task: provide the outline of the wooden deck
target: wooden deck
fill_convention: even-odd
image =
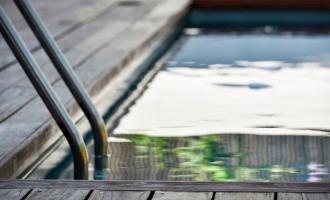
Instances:
[[[190,0],[63,0],[31,0],[43,20],[48,27],[84,85],[87,89],[102,115],[107,109],[103,98],[105,91],[112,94],[107,101],[114,102],[120,95],[120,91],[114,90],[112,86],[121,82],[134,73],[138,63],[153,52],[154,46],[162,41],[162,37],[172,30],[176,23],[185,15],[191,4]],[[175,182],[153,181],[80,181],[58,180],[30,180],[0,179],[0,199],[142,199],[265,199],[330,199],[330,183],[235,183],[213,182]],[[0,178],[16,178],[62,135],[57,126],[10,50],[4,40],[0,37]],[[80,121],[79,131],[90,128],[81,111],[45,53],[12,1],[0,0],[1,5],[9,16],[53,87],[75,122]],[[218,7],[227,7],[220,3]],[[195,6],[202,6],[196,1]],[[325,0],[319,2],[329,4]]]
[[[171,200],[191,199],[202,200],[267,200],[298,200],[302,199],[319,200],[323,200],[330,199],[330,183],[280,183],[234,182],[181,182],[159,181],[84,181],[62,180],[20,180],[0,179],[0,199],[93,199],[131,199],[148,200],[152,199]]]
[[[151,54],[150,48],[160,38],[172,29],[175,24],[184,16],[190,5],[190,0],[136,0],[131,1],[121,0],[60,0],[56,1],[46,0],[31,0],[42,19],[53,35],[83,84],[86,88],[100,112],[104,112],[104,105],[97,104],[104,89],[113,83],[114,77],[118,77],[128,64],[138,59],[146,52]],[[48,148],[62,136],[55,122],[3,39],[0,39],[0,167],[0,178],[14,178],[21,174],[25,168],[30,165]],[[76,123],[83,115],[72,96],[28,26],[12,1],[0,0],[1,5],[9,16],[57,94]],[[114,94],[112,98],[117,98],[114,91],[107,91]]]

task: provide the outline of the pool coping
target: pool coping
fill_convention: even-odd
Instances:
[[[0,189],[28,189],[37,188],[60,189],[64,188],[67,189],[87,189],[98,190],[121,191],[155,191],[159,190],[162,191],[185,192],[279,192],[302,193],[330,193],[330,183],[303,183],[281,182],[221,182],[217,181],[213,182],[207,181],[163,181],[141,180],[130,180],[114,181],[110,180],[104,181],[80,180],[45,180],[11,179],[0,179]]]

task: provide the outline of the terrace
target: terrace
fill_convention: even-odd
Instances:
[[[298,113],[292,118],[276,113],[281,119],[275,122],[284,126],[268,127],[268,121],[258,127],[239,129],[240,124],[223,123],[209,112],[204,112],[208,106],[200,106],[200,110],[193,110],[203,119],[195,124],[203,128],[186,129],[195,118],[192,111],[199,100],[194,93],[186,93],[194,84],[194,89],[214,100],[209,104],[236,119],[241,113],[235,113],[230,106],[218,107],[217,89],[222,88],[227,95],[234,87],[242,90],[249,102],[255,102],[244,89],[268,88],[270,84],[232,84],[224,75],[233,72],[233,68],[221,73],[223,79],[207,93],[203,84],[213,79],[212,75],[202,78],[198,78],[209,73],[220,74],[217,70],[227,67],[219,65],[197,71],[204,63],[193,60],[180,61],[181,55],[190,53],[184,45],[188,38],[201,33],[219,35],[231,41],[227,36],[234,33],[249,38],[252,29],[263,36],[271,33],[276,36],[290,32],[289,36],[315,36],[315,44],[306,39],[308,44],[326,55],[330,26],[329,1],[253,1],[151,0],[69,0],[30,0],[47,27],[88,93],[97,110],[105,120],[109,138],[109,173],[104,181],[51,180],[43,179],[73,179],[73,165],[69,147],[60,129],[3,38],[1,36],[0,68],[0,199],[36,199],[40,198],[61,199],[100,199],[110,197],[116,199],[295,199],[330,199],[330,185],[327,168],[330,159],[327,153],[329,145],[327,111],[327,69],[316,66],[319,76],[311,80],[310,88],[319,87],[311,101],[320,106],[321,112],[314,105],[309,111],[310,99],[305,95],[293,97],[303,106],[277,111]],[[89,155],[89,179],[93,179],[93,141],[88,120],[16,6],[13,1],[1,0],[0,4],[9,17],[72,119],[85,141]],[[188,158],[176,155],[180,149],[195,141],[197,136],[199,141],[212,142],[216,137],[216,146],[223,151],[219,152],[224,173],[232,174],[223,179],[209,178],[213,172],[206,172],[208,178],[199,178],[199,168],[192,174],[188,169],[178,169]],[[210,8],[220,9],[235,23],[235,16],[253,16],[247,11],[253,10],[257,17],[265,10],[273,16],[293,16],[291,22],[304,24],[313,19],[307,26],[297,27],[277,25],[251,25],[251,27],[223,24],[215,31],[209,27],[198,27],[204,23],[197,20],[188,25],[182,25],[192,9],[200,9],[221,21],[218,11]],[[165,153],[154,159],[156,150],[134,151],[145,147],[141,135],[155,148],[160,140],[167,142],[169,146],[161,146]],[[307,167],[298,166],[304,175],[298,176],[293,166],[308,162],[321,164],[315,167],[325,174],[311,175]],[[156,107],[160,111],[155,113],[155,97],[166,100],[171,107]],[[180,102],[182,94],[192,97],[190,102],[181,104],[188,107],[176,107],[175,103]],[[296,79],[289,84],[304,83],[304,75],[311,71],[300,71],[301,79]],[[211,23],[211,18],[196,12],[195,19],[204,19]],[[269,113],[261,112],[260,116],[248,118],[252,121],[264,117],[270,117]],[[250,170],[248,179],[244,174],[236,176],[243,167]],[[306,109],[313,114],[309,118],[298,114]],[[290,79],[290,71],[286,71],[278,77]],[[170,115],[178,110],[182,110],[187,115]],[[225,50],[237,51],[231,42]],[[181,84],[186,86],[181,90],[169,89]],[[139,170],[141,163],[151,169]],[[165,73],[181,74],[180,79]],[[311,125],[306,129],[303,125],[304,120]],[[253,76],[257,77],[261,74],[254,69]],[[271,80],[274,76],[264,76],[264,80]],[[320,183],[304,181],[312,178]],[[299,13],[304,13],[307,17],[301,19]],[[185,140],[172,138],[177,136],[185,137]],[[296,121],[297,126],[287,129]],[[206,63],[207,67],[217,63]],[[159,118],[159,112],[166,113]],[[198,59],[198,55],[194,55],[193,59]],[[298,48],[291,48],[290,53]],[[296,44],[304,44],[303,40]],[[277,163],[284,164],[280,168]],[[228,56],[224,55],[223,62]],[[178,51],[182,53],[176,57]]]

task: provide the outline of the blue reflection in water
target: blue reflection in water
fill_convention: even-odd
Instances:
[[[295,35],[288,37],[284,35],[276,34],[277,35],[251,34],[234,35],[219,33],[221,34],[204,34],[189,36],[187,40],[180,50],[172,59],[176,64],[169,65],[166,67],[175,67],[208,68],[208,65],[218,63],[225,64],[235,64],[235,61],[241,60],[256,61],[282,61],[290,63],[313,61],[320,61],[320,56],[330,55],[330,39],[329,35]],[[192,64],[186,64],[187,60],[191,60]],[[279,70],[279,67],[274,67],[273,70]],[[206,65],[199,65],[203,63],[208,64]]]
[[[230,87],[249,87],[251,89],[259,89],[271,87],[271,85],[264,84],[260,83],[251,83],[246,85],[242,84],[232,84],[220,83],[218,84],[214,84],[216,85]]]

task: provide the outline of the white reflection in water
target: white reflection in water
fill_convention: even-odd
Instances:
[[[246,67],[253,67],[266,70],[278,70],[282,69],[283,62],[279,61],[258,61],[254,62],[246,61],[238,61],[234,62],[239,66]]]
[[[324,65],[329,59],[316,62],[315,59],[330,52],[330,48],[325,46],[330,41],[328,37],[323,37],[293,36],[289,38],[282,36],[221,36],[217,37],[213,35],[209,38],[200,35],[190,37],[172,61],[176,65],[170,65],[164,70],[159,72],[144,94],[123,118],[113,133],[118,134],[145,134],[155,136],[187,136],[232,133],[278,135],[299,135],[328,136],[330,128],[330,69]],[[160,127],[182,127],[178,128],[166,129]],[[256,60],[260,52],[260,60]],[[214,62],[223,60],[224,62]]]
[[[329,174],[327,168],[322,168],[325,166],[321,164],[318,164],[313,162],[307,165],[308,170],[313,171],[307,174],[310,176],[308,177],[307,182],[321,182],[322,180],[322,178],[317,176],[320,175],[318,176],[322,175],[326,175]]]
[[[123,138],[112,137],[108,137],[107,140],[107,142],[132,142],[130,140]]]
[[[330,130],[330,70],[315,63],[298,63],[299,68],[284,68],[279,71],[260,70],[259,68],[242,68],[228,67],[224,68],[221,64],[211,68],[198,68],[176,67],[161,71],[150,85],[147,91],[130,110],[130,113],[123,118],[115,133],[126,134],[142,134],[162,136],[185,136],[224,133],[228,133],[290,135],[328,135],[328,132],[315,130]],[[165,130],[159,127],[190,127]],[[225,76],[220,73],[229,74]]]
[[[185,30],[184,28],[184,33],[187,35],[198,35],[200,33],[200,29],[196,28],[186,28]]]

